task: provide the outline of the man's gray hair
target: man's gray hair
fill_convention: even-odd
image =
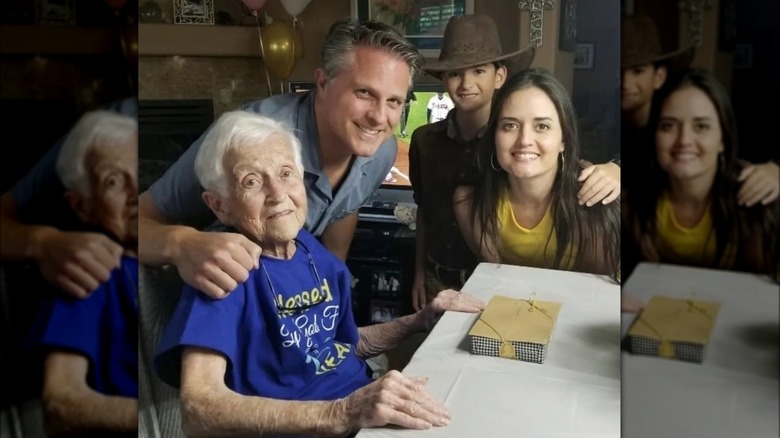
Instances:
[[[78,121],[66,138],[58,155],[56,165],[56,171],[65,188],[84,196],[90,196],[89,177],[85,164],[85,160],[90,150],[101,148],[127,147],[127,141],[138,136],[138,124],[135,118],[104,110],[86,112]]]
[[[422,67],[424,59],[416,47],[393,28],[383,23],[375,21],[366,21],[356,22],[348,20],[343,20],[333,24],[330,28],[321,51],[321,63],[328,79],[331,80],[351,65],[350,56],[356,47],[372,47],[381,48],[397,56],[405,61],[410,69],[410,89]]]
[[[295,163],[302,177],[304,172],[301,153],[301,142],[285,124],[253,112],[238,110],[223,113],[206,135],[198,151],[195,162],[195,172],[202,187],[206,190],[215,191],[223,196],[228,197],[228,183],[225,173],[223,160],[226,153],[230,150],[240,146],[251,145],[262,149],[262,143],[273,134],[278,134],[289,144],[293,153]]]

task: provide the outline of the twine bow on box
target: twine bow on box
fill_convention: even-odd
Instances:
[[[479,320],[492,330],[499,338],[501,345],[499,349],[499,357],[511,359],[516,359],[516,353],[513,344],[504,338],[502,334],[489,323],[480,316]],[[536,293],[533,292],[530,299],[522,299],[517,301],[517,310],[515,314],[516,318],[520,316],[520,312],[522,308],[519,303],[522,301],[529,304],[527,311],[532,313],[537,310],[552,320],[553,318],[548,314],[546,310],[536,304]]]

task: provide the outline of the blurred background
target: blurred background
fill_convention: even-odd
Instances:
[[[59,140],[64,136],[83,113],[135,95],[137,91],[138,5],[136,0],[77,1],[73,0],[7,0],[0,3],[0,115],[4,129],[4,156],[0,163],[0,190],[5,193]],[[21,343],[36,312],[45,285],[36,267],[28,263],[13,263],[0,265],[0,437],[45,437],[40,414],[41,369],[38,362],[29,362],[21,352]]]
[[[622,0],[622,10],[625,15],[645,15],[651,17],[656,24],[664,52],[670,52],[689,44],[696,46],[696,53],[691,66],[705,69],[715,74],[720,81],[730,92],[738,123],[741,158],[756,163],[780,158],[780,148],[777,140],[769,140],[773,137],[766,132],[776,122],[778,114],[776,103],[780,96],[780,34],[776,26],[780,19],[780,1],[766,0]]]

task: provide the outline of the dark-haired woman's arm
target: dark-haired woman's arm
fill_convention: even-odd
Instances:
[[[460,186],[456,188],[453,197],[453,205],[457,222],[466,242],[473,253],[477,255],[483,261],[495,263],[501,263],[497,248],[497,236],[485,236],[484,242],[482,238],[482,225],[472,221],[472,212],[473,204],[472,199],[473,188],[468,186]]]

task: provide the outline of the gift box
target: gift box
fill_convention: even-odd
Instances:
[[[709,341],[720,307],[720,303],[699,300],[661,296],[653,296],[634,322],[628,332],[629,342],[629,350],[634,354],[657,356],[665,358],[698,363],[702,363],[706,347]]]
[[[491,298],[488,304],[472,327],[468,334],[473,354],[506,358],[543,364],[562,303],[535,300],[535,294],[529,299],[516,299],[498,295]]]

